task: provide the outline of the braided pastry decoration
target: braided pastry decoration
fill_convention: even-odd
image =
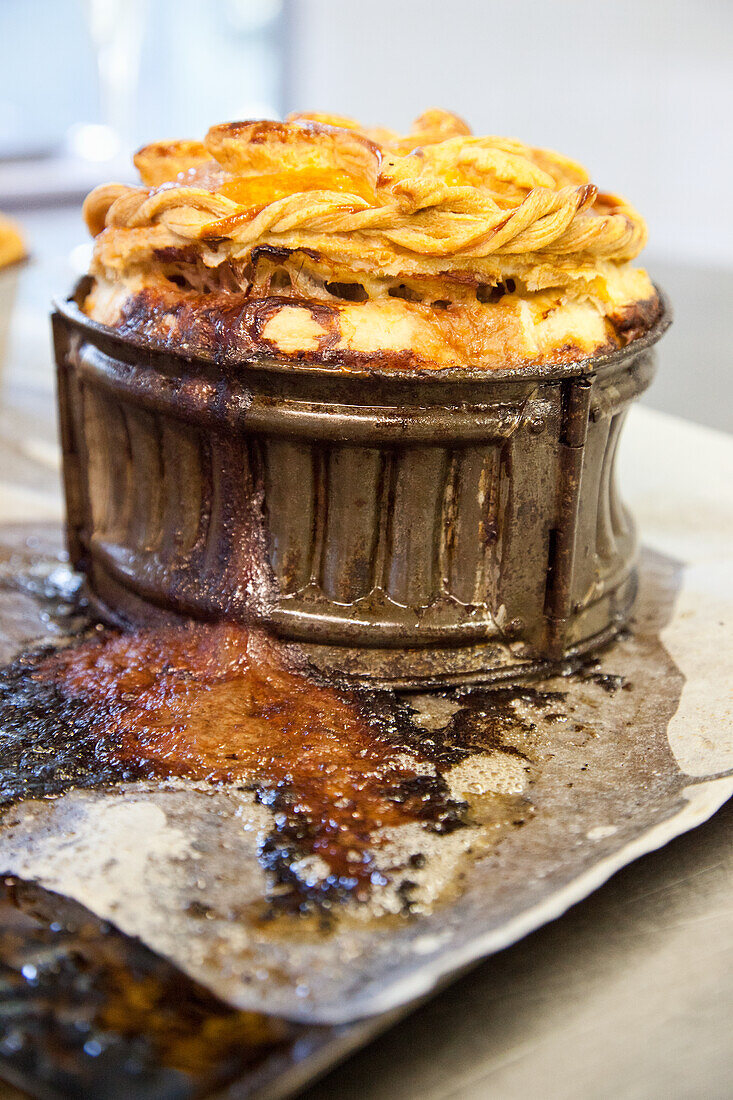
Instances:
[[[460,276],[461,272],[496,273],[508,259],[526,265],[550,265],[559,271],[610,261],[621,264],[637,255],[646,242],[646,227],[640,215],[621,198],[598,192],[581,166],[558,154],[499,137],[474,137],[463,121],[445,111],[430,110],[418,119],[406,137],[384,130],[365,130],[352,120],[324,115],[296,115],[283,122],[260,121],[222,124],[210,129],[204,142],[184,141],[148,145],[134,157],[144,186],[104,185],[91,192],[83,209],[90,232],[96,237],[95,270],[119,277],[172,252],[199,258],[210,268],[225,260],[245,262],[261,245],[304,254],[344,271],[390,276]]]

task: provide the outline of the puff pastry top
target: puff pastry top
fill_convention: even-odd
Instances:
[[[419,117],[408,136],[362,128],[352,120],[320,115],[293,115],[287,122],[253,121],[212,126],[204,141],[161,142],[145,147],[134,157],[143,186],[103,185],[88,196],[83,213],[95,241],[92,287],[84,308],[97,320],[202,354],[233,353],[243,360],[268,355],[349,366],[366,362],[377,368],[471,366],[486,368],[578,358],[625,343],[653,323],[659,304],[646,273],[629,265],[647,240],[641,216],[620,197],[599,192],[580,165],[556,153],[497,137],[474,137],[462,119],[434,109]]]

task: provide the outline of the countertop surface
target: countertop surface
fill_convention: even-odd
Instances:
[[[482,1100],[489,1097],[511,1100],[534,1096],[549,1100],[652,1100],[674,1098],[717,1100],[730,1096],[732,1071],[731,1014],[733,1007],[733,803],[729,802],[709,822],[624,869],[596,893],[557,920],[479,966],[302,1095],[306,1100],[393,1100]]]
[[[721,1098],[730,1095],[733,1059],[730,1019],[733,1006],[733,805],[729,802],[712,820],[624,869],[602,888],[560,918],[471,971],[303,1094],[307,1099],[434,1100],[538,1096],[551,1100],[610,1098]],[[47,306],[51,294],[62,293],[86,263],[84,230],[77,212],[64,210],[34,212],[23,218],[34,260],[20,271],[20,288],[0,382],[0,449],[5,483],[13,481],[14,461],[21,476],[29,450],[49,468],[59,464],[54,441],[53,386]],[[659,280],[671,292],[678,323],[662,346],[660,377],[646,403],[718,428],[733,427],[730,399],[720,402],[728,356],[722,300],[726,285],[733,291],[733,277],[666,266]],[[48,498],[47,480],[22,484],[17,519],[22,517],[21,496],[33,493]],[[718,304],[700,293],[701,279],[717,286]],[[703,331],[708,354],[690,363],[691,350],[698,345]],[[12,492],[4,504],[5,518],[13,518]],[[21,1095],[1,1085],[0,1098]],[[61,510],[57,501],[47,500],[53,510]]]

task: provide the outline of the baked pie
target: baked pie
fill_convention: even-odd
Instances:
[[[292,115],[288,120],[227,123],[212,127],[203,141],[158,142],[141,149],[134,157],[142,185],[107,184],[94,190],[85,201],[84,216],[95,241],[91,285],[82,307],[90,318],[128,334],[142,335],[171,348],[243,362],[270,354],[282,360],[379,369],[503,368],[574,361],[622,347],[654,325],[660,302],[646,272],[631,263],[647,241],[644,220],[625,200],[597,189],[582,166],[560,154],[506,138],[474,136],[460,117],[432,109],[416,120],[409,135],[366,129],[349,119],[327,115]]]
[[[0,269],[9,266],[25,258],[26,250],[22,236],[16,224],[7,216],[0,214]]]
[[[70,558],[87,576],[89,599],[103,618],[122,625],[188,619],[255,623],[298,645],[313,665],[373,684],[412,686],[519,677],[607,642],[629,615],[636,589],[634,525],[615,491],[614,456],[627,408],[654,377],[654,344],[670,321],[663,298],[633,261],[647,239],[643,220],[623,199],[599,192],[579,165],[550,151],[495,137],[474,137],[458,117],[436,109],[420,116],[407,137],[324,114],[213,126],[203,141],[156,142],[135,155],[141,186],[105,185],[90,194],[83,209],[95,242],[91,271],[54,315]]]

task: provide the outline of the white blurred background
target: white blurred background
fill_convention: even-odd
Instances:
[[[162,137],[201,136],[210,123],[235,118],[279,115],[294,109],[328,110],[401,129],[429,105],[447,106],[465,117],[477,132],[502,134],[558,149],[583,162],[601,188],[625,194],[648,219],[651,240],[643,261],[672,297],[677,322],[663,345],[662,370],[646,401],[651,405],[733,431],[733,401],[726,385],[732,365],[728,317],[733,299],[733,223],[730,194],[733,171],[733,4],[728,0],[465,0],[153,0],[1,0],[0,39],[5,44],[0,82],[0,207],[22,212],[76,204],[93,182],[129,174],[129,152],[146,141]]]

